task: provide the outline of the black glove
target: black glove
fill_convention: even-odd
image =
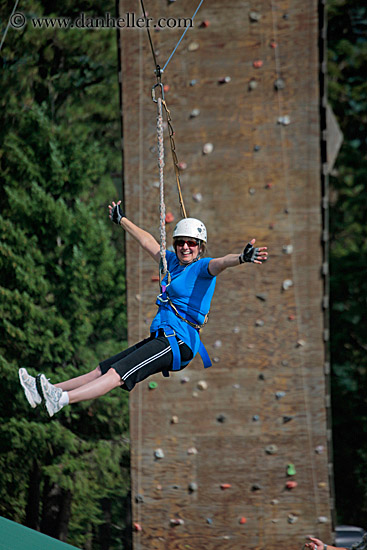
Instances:
[[[251,244],[252,243],[248,243],[242,253],[239,257],[240,264],[247,262],[253,262],[258,259],[258,248],[254,248]]]
[[[122,207],[119,204],[115,205],[111,211],[110,217],[113,223],[120,225],[120,222],[123,217],[125,217],[125,215],[121,208]]]

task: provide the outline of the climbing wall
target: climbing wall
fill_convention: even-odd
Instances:
[[[140,384],[131,394],[130,405],[134,549],[257,549],[300,548],[308,533],[330,542],[332,500],[330,496],[325,378],[324,281],[320,136],[319,45],[319,7],[316,0],[280,0],[234,1],[206,0],[162,77],[166,99],[171,111],[187,214],[204,220],[209,234],[209,257],[240,252],[251,238],[269,247],[270,259],[264,266],[246,265],[225,271],[218,279],[209,322],[201,334],[214,365],[205,372],[198,358],[186,370],[167,379],[160,375]],[[159,199],[156,136],[156,105],[151,101],[150,90],[155,83],[154,66],[145,29],[123,28],[120,33],[125,205],[128,217],[159,238]],[[131,343],[146,336],[156,311],[155,300],[158,290],[156,265],[126,236],[129,339]],[[191,17],[198,1],[145,0],[147,14],[154,19]],[[151,31],[158,62],[162,68],[182,32],[184,27]],[[168,138],[166,142],[166,204],[168,214],[177,221],[180,217]],[[141,17],[138,1],[120,0],[120,17],[133,13]],[[175,224],[167,223],[168,243]]]

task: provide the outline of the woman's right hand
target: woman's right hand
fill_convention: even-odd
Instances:
[[[109,210],[109,216],[112,222],[117,223],[115,224],[120,225],[120,222],[123,217],[125,217],[125,215],[120,205],[121,205],[121,200],[119,200],[116,204],[113,200],[112,202],[113,203],[108,206]]]

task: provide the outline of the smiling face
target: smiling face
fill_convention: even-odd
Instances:
[[[177,257],[181,265],[187,265],[194,261],[198,257],[200,250],[199,244],[195,238],[189,237],[180,237],[175,239],[174,243],[174,247],[176,252]]]

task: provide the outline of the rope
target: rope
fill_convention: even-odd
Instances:
[[[1,50],[3,45],[8,31],[10,25],[11,19],[13,16],[17,7],[19,0],[16,0],[11,14],[8,21],[7,26],[4,32],[1,42],[0,47],[0,52]]]
[[[160,201],[160,271],[162,279],[167,272],[166,247],[166,237],[165,222],[166,212],[164,198],[164,147],[163,126],[162,103],[162,99],[158,97],[157,104],[157,133],[158,155],[159,179]]]
[[[192,24],[192,23],[194,19],[204,0],[201,0],[192,17],[191,18],[191,24],[188,28],[187,26],[181,37],[174,48],[167,61],[161,70],[163,73],[167,66],[177,49],[185,35],[189,28],[191,28]]]
[[[176,179],[177,188],[179,199],[181,214],[183,217],[187,218],[187,216],[183,198],[181,187],[179,169],[174,138],[175,133],[172,125],[172,121],[169,109],[168,110],[167,104],[165,100],[163,100],[162,103],[165,109],[166,113],[167,121],[169,132],[170,143],[172,156],[174,167]]]

